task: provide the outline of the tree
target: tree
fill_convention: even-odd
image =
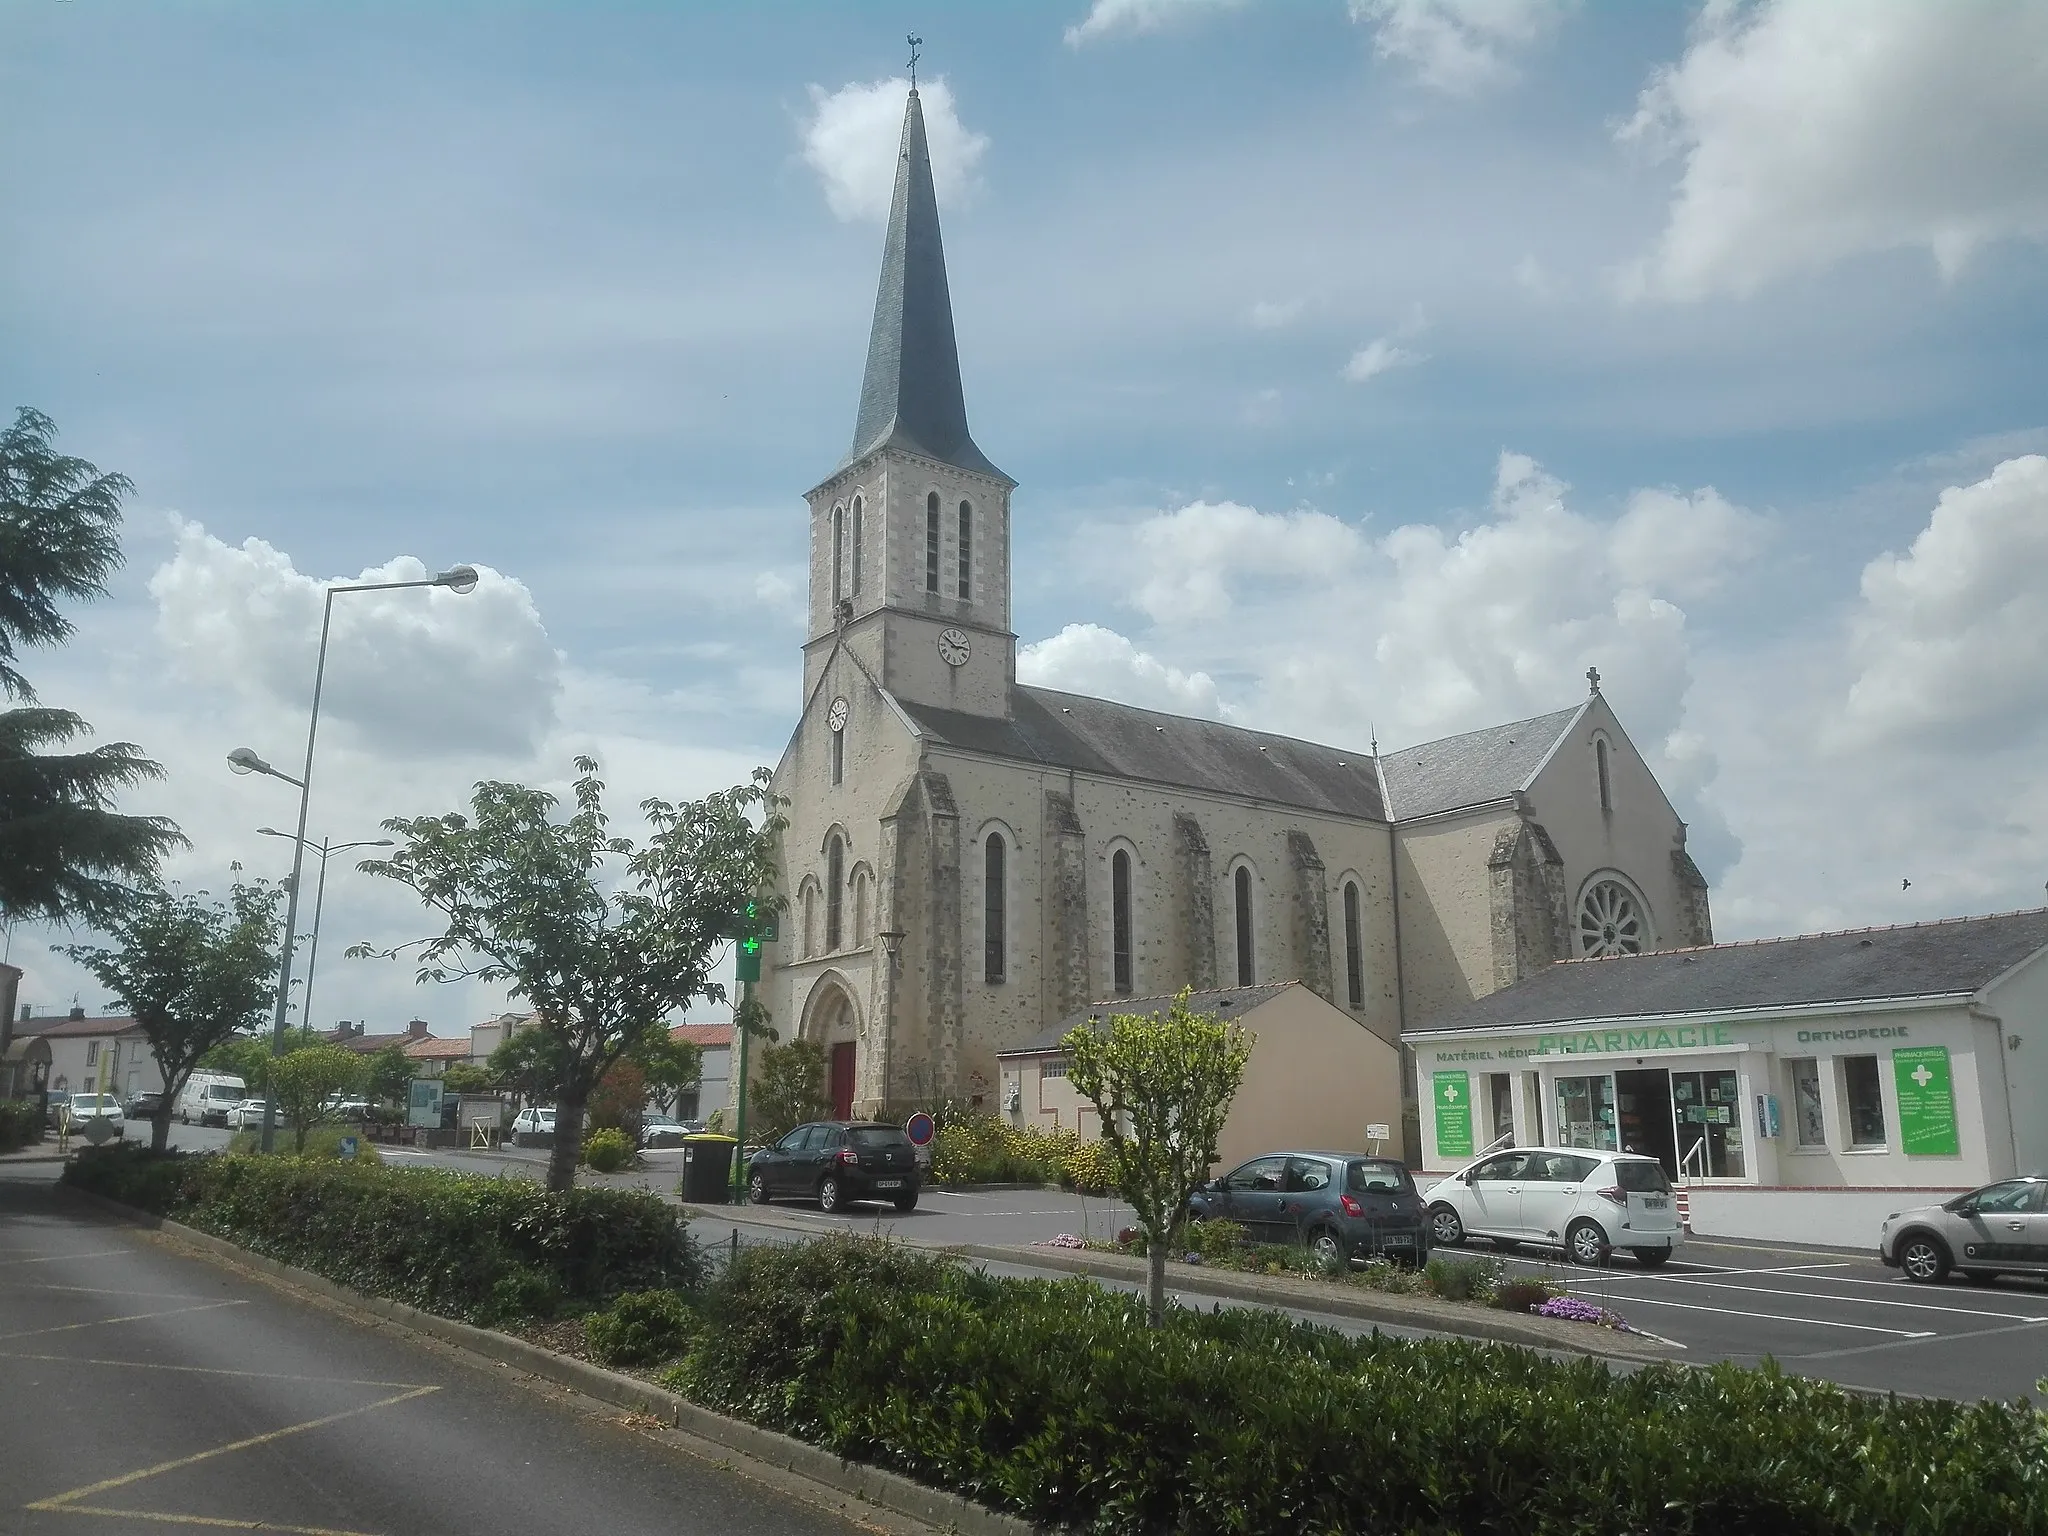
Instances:
[[[829,1116],[832,1106],[826,1094],[824,1049],[819,1043],[798,1039],[783,1045],[766,1047],[760,1055],[758,1079],[750,1086],[748,1133],[763,1145],[779,1138],[799,1124]]]
[[[92,973],[140,1025],[164,1084],[164,1095],[152,1120],[152,1148],[161,1152],[167,1144],[171,1111],[195,1068],[211,1053],[249,1037],[238,1033],[256,1027],[274,1002],[281,926],[277,913],[282,890],[265,882],[245,883],[237,877],[225,902],[208,898],[207,892],[178,896],[159,886],[137,890],[102,919],[113,946],[67,945],[60,949]]]
[[[402,1105],[408,1100],[411,1083],[416,1074],[415,1062],[406,1055],[402,1045],[394,1042],[383,1047],[367,1058],[364,1074],[365,1091],[372,1100],[379,1103],[396,1102]]]
[[[1217,1143],[1251,1051],[1252,1038],[1241,1028],[1190,1008],[1185,988],[1164,1015],[1117,1014],[1101,1026],[1092,1021],[1076,1027],[1064,1039],[1070,1083],[1094,1105],[1109,1149],[1118,1192],[1132,1207],[1147,1240],[1149,1321],[1156,1327],[1164,1320],[1165,1266],[1169,1242],[1182,1221],[1188,1197],[1219,1157]]]
[[[621,1058],[609,1068],[589,1097],[586,1120],[589,1129],[615,1128],[623,1132],[631,1145],[638,1146],[648,1091],[646,1074],[632,1058]]]
[[[116,742],[86,751],[43,752],[90,733],[90,726],[74,712],[37,705],[34,690],[16,664],[22,647],[58,645],[74,631],[59,602],[105,596],[105,580],[121,561],[117,535],[123,498],[134,489],[125,477],[56,453],[54,423],[24,407],[0,436],[0,691],[25,707],[0,712],[0,917],[57,921],[110,919],[126,906],[132,888],[154,886],[160,858],[186,841],[167,818],[116,814],[112,807],[116,791],[162,777],[162,769],[131,743]]]
[[[478,784],[468,814],[393,819],[383,824],[404,843],[389,859],[364,861],[361,869],[408,884],[446,924],[441,935],[385,951],[358,945],[351,953],[392,955],[418,948],[420,981],[503,981],[535,1009],[536,1023],[495,1051],[533,1098],[553,1098],[557,1117],[547,1187],[561,1192],[573,1188],[588,1097],[614,1061],[645,1058],[667,1048],[666,1018],[700,1000],[723,1002],[725,990],[710,978],[734,922],[749,901],[781,903],[761,895],[775,880],[774,846],[784,822],[764,768],[751,783],[678,805],[652,798],[639,805],[652,830],[643,847],[610,832],[595,761],[577,758],[573,813],[558,821],[555,795],[502,781]]]
[[[446,1068],[441,1079],[444,1093],[460,1095],[470,1094],[479,1095],[491,1093],[499,1086],[489,1068],[468,1063],[454,1063]]]
[[[199,1069],[240,1077],[252,1089],[261,1090],[266,1082],[270,1064],[276,1055],[324,1041],[318,1033],[306,1027],[289,1027],[284,1036],[282,1053],[275,1049],[272,1032],[265,1024],[253,1033],[236,1035],[219,1043],[201,1055]]]
[[[278,1119],[294,1128],[296,1154],[303,1154],[310,1129],[332,1116],[330,1101],[337,1095],[358,1088],[363,1080],[366,1066],[364,1058],[340,1045],[324,1042],[297,1048],[271,1061],[267,1073],[267,1092],[275,1103]]]

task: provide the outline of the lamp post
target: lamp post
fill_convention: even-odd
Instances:
[[[474,590],[479,579],[474,567],[459,565],[430,578],[408,581],[335,585],[326,588],[304,763],[300,777],[294,777],[270,765],[251,749],[241,746],[227,755],[230,768],[238,774],[262,773],[299,787],[300,799],[293,862],[281,950],[280,973],[274,1017],[272,1056],[283,1054],[298,902],[302,872],[318,716],[331,623],[333,597],[338,594],[441,586],[462,595]],[[266,1155],[274,1149],[276,1110],[275,1095],[266,1093],[260,1148]]]
[[[310,939],[308,964],[305,975],[305,990],[301,1004],[302,1027],[311,1029],[313,1018],[311,1007],[317,964],[318,944],[324,907],[324,881],[328,858],[334,854],[367,847],[395,847],[392,839],[365,840],[333,845],[323,838],[319,843],[306,842],[304,847],[320,857],[320,870],[316,882],[316,903]],[[257,828],[259,834],[288,839],[293,835],[268,827]]]

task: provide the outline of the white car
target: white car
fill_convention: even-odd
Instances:
[[[555,1128],[556,1112],[552,1107],[531,1107],[522,1111],[515,1119],[512,1127],[514,1134],[552,1134]]]
[[[227,1112],[226,1124],[233,1129],[251,1130],[261,1128],[265,1114],[266,1102],[263,1098],[245,1097],[233,1105]],[[278,1119],[279,1125],[284,1122],[281,1114]]]
[[[72,1133],[82,1135],[89,1123],[96,1120],[103,1121],[110,1130],[113,1138],[125,1138],[125,1116],[117,1098],[109,1094],[77,1093],[70,1096],[67,1107]]]
[[[1659,1162],[1647,1156],[1591,1149],[1537,1147],[1492,1153],[1425,1191],[1433,1246],[1457,1246],[1471,1236],[1485,1237],[1504,1249],[1524,1243],[1563,1248],[1574,1263],[1600,1265],[1617,1249],[1628,1251],[1645,1269],[1663,1265],[1684,1239],[1670,1184]]]

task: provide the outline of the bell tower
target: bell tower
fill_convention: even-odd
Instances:
[[[998,718],[1006,716],[1015,672],[1015,636],[1010,629],[1009,512],[1013,481],[981,454],[968,429],[933,179],[919,95],[913,85],[908,98],[854,443],[836,471],[807,494],[811,515],[810,593],[804,696],[808,697],[835,644],[845,644],[899,700]]]

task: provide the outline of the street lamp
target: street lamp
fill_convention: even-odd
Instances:
[[[311,778],[334,595],[348,593],[438,587],[466,595],[476,587],[479,577],[473,566],[458,565],[430,578],[406,581],[334,585],[326,588],[304,763],[300,776],[295,778],[273,767],[250,748],[240,747],[228,754],[229,767],[238,774],[262,773],[299,787],[300,799],[293,864],[288,893],[273,1030],[272,1055],[283,1055],[299,892],[305,848]],[[267,1155],[274,1147],[276,1104],[274,1094],[266,1094],[260,1148]]]
[[[324,881],[328,858],[334,854],[367,847],[395,847],[392,839],[366,840],[333,845],[323,838],[319,843],[305,842],[306,850],[317,854],[320,859],[320,871],[316,881],[316,905],[311,932],[308,963],[305,976],[305,990],[301,1002],[302,1027],[311,1028],[313,1017],[311,1007],[317,963],[318,943],[324,906]],[[268,827],[257,828],[259,834],[288,839],[293,835]]]

